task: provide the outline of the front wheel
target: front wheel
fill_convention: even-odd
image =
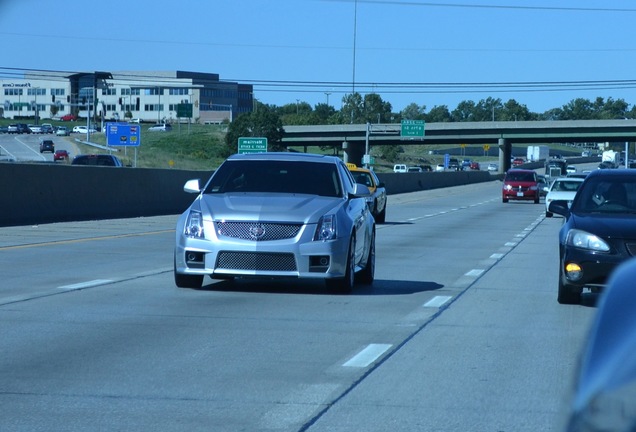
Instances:
[[[367,261],[364,269],[358,273],[358,278],[361,283],[366,285],[370,285],[374,282],[375,260],[375,231],[374,231],[371,238],[368,254]]]
[[[189,275],[177,273],[176,268],[176,258],[175,256],[174,267],[174,280],[177,287],[182,288],[189,288],[196,289],[201,288],[203,281],[203,275]]]
[[[559,274],[558,291],[558,303],[563,304],[580,304],[581,300],[581,291],[574,291],[572,287],[563,283],[561,279],[561,274]]]
[[[355,281],[355,240],[352,235],[349,246],[345,275],[341,278],[326,279],[326,286],[330,291],[341,294],[349,294],[353,289]]]
[[[386,215],[386,203],[384,207],[382,210],[377,216],[375,219],[377,223],[385,223]]]

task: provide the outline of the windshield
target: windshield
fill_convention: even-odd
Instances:
[[[536,180],[535,174],[531,172],[512,171],[507,174],[505,181],[510,181],[531,182],[535,182]]]
[[[582,183],[581,181],[565,180],[556,180],[553,185],[551,190],[554,191],[572,192],[576,192]]]
[[[572,207],[572,211],[585,213],[592,212],[599,213],[619,213],[632,212],[636,210],[636,178],[632,177],[601,177],[589,179],[579,191],[576,199]]]
[[[342,197],[342,188],[335,164],[292,161],[262,160],[239,160],[235,161],[227,161],[215,172],[206,188],[205,193],[252,192],[265,193],[269,192],[276,193],[309,194],[333,197]]]

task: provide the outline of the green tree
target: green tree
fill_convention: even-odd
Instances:
[[[415,103],[411,103],[404,108],[400,113],[402,119],[415,120],[425,120],[426,115],[425,114],[426,106],[424,105],[420,106]]]
[[[425,120],[428,122],[452,122],[453,120],[451,113],[446,105],[442,105],[440,106],[436,106],[431,109],[428,114],[425,115]]]
[[[375,93],[365,95],[363,103],[364,117],[364,123],[376,123],[387,122],[390,120],[392,107],[390,103],[383,101],[379,95]]]
[[[239,116],[229,125],[228,131],[225,137],[225,147],[226,152],[222,156],[226,157],[237,152],[238,146],[238,139],[241,137],[265,137],[268,141],[268,151],[284,151],[285,149],[282,143],[282,139],[284,135],[284,131],[280,117],[273,108],[265,105],[260,105],[258,111],[243,114]]]
[[[451,113],[453,121],[460,122],[471,121],[475,121],[475,112],[476,104],[472,101],[465,100],[459,103],[455,109]]]
[[[343,96],[342,103],[342,107],[340,111],[340,123],[342,124],[367,123],[364,114],[364,102],[360,93],[356,92],[354,93]]]

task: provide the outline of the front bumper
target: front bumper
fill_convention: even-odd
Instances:
[[[183,224],[177,224],[175,259],[175,271],[180,274],[195,275],[208,275],[214,278],[242,277],[297,278],[319,279],[340,278],[345,276],[350,239],[346,237],[328,241],[313,241],[315,226],[306,224],[294,238],[268,241],[256,241],[216,236],[210,221],[210,228],[206,227],[206,233],[210,238],[203,239],[188,237],[183,234]]]

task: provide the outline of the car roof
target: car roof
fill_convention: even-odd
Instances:
[[[241,160],[266,160],[289,161],[329,163],[335,163],[340,161],[340,159],[334,156],[313,154],[309,153],[281,152],[264,152],[262,153],[254,153],[236,154],[232,155],[227,159],[228,161]]]
[[[631,169],[619,168],[617,169],[605,169],[595,170],[591,172],[587,175],[586,179],[590,178],[601,177],[636,177],[636,169]]]

